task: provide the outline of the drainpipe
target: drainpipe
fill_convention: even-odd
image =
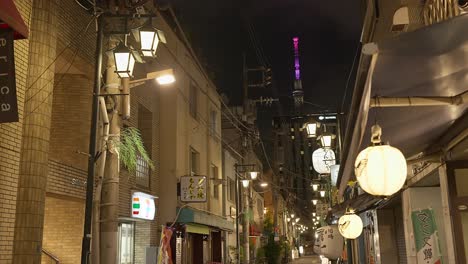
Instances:
[[[222,166],[221,170],[222,176],[222,215],[226,220],[227,218],[227,212],[226,208],[227,204],[227,192],[226,194],[227,188],[227,178],[225,164],[225,153],[223,149],[221,154],[222,162]],[[223,261],[227,260],[228,249],[227,240],[227,232],[223,230],[222,234],[223,234],[222,240],[224,244],[224,248]]]

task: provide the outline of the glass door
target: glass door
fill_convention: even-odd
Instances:
[[[447,163],[447,171],[450,200],[450,207],[452,218],[454,232],[454,236],[456,248],[456,259],[458,264],[468,264],[468,161],[453,161]]]

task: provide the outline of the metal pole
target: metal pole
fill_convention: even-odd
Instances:
[[[236,247],[237,263],[240,263],[240,248],[239,229],[239,185],[238,166],[239,165],[235,164],[235,191],[236,197],[235,195],[236,209]]]
[[[97,26],[98,30],[97,34],[96,51],[96,59],[95,68],[94,85],[92,103],[92,111],[90,132],[88,166],[87,185],[86,194],[85,215],[85,219],[82,244],[81,261],[82,264],[88,264],[88,257],[90,249],[91,235],[92,204],[93,198],[94,179],[95,169],[96,143],[97,136],[98,108],[98,104],[101,80],[102,62],[103,36],[103,17],[99,16],[97,19]]]

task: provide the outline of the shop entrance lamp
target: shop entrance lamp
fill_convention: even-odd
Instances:
[[[114,55],[116,69],[115,73],[116,72],[120,78],[131,78],[133,75],[133,71],[135,63],[135,58],[131,50],[127,47],[121,42],[113,51]]]
[[[159,42],[166,43],[166,40],[163,32],[151,26],[151,18],[149,22],[149,23],[139,29],[140,45],[143,56],[148,57],[154,57],[156,56],[156,52]]]
[[[407,173],[407,164],[404,155],[396,148],[381,143],[382,128],[378,125],[374,125],[371,129],[371,146],[370,146],[359,153],[355,162],[355,174],[361,188],[366,192],[372,195],[381,196],[389,196],[395,193],[401,189],[406,181]]]

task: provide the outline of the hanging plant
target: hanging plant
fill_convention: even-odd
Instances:
[[[120,159],[123,165],[123,166],[127,168],[130,173],[135,173],[137,165],[137,160],[138,154],[146,162],[151,169],[154,169],[154,165],[147,152],[144,147],[140,132],[137,128],[131,127],[126,127],[121,130],[120,136],[120,140],[118,144]]]

